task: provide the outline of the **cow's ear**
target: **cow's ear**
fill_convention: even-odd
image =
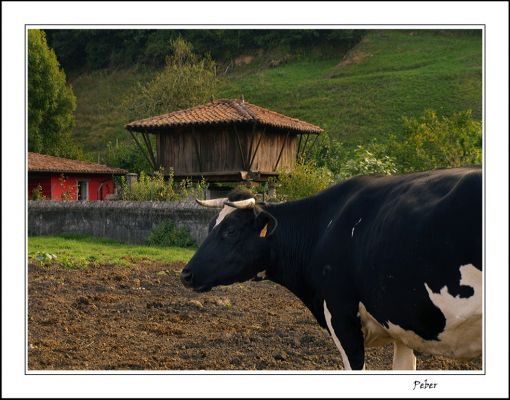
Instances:
[[[275,217],[268,212],[263,209],[259,208],[255,211],[255,228],[259,233],[259,237],[264,238],[271,236],[275,231],[277,227],[278,223]]]

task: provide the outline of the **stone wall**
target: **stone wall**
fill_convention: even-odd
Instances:
[[[164,220],[171,220],[178,226],[184,226],[188,227],[193,238],[200,244],[206,238],[209,221],[217,214],[217,210],[200,207],[195,202],[141,202],[119,201],[96,201],[92,202],[84,201],[55,202],[51,201],[28,201],[28,235],[55,235],[71,233],[90,235],[109,238],[127,243],[138,244],[143,244],[153,228]]]

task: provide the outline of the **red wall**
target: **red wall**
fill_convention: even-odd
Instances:
[[[61,176],[57,175],[53,175],[51,178],[51,200],[58,201],[63,200],[64,193],[67,193],[69,197],[68,200],[77,200],[77,181],[75,177],[71,176],[64,176],[64,181],[61,180]]]
[[[29,175],[28,184],[28,197],[31,199],[32,190],[40,183],[42,187],[44,196],[49,200],[60,201],[64,192],[69,193],[69,200],[77,200],[77,184],[78,180],[84,180],[88,182],[88,200],[104,200],[108,194],[114,194],[114,183],[112,177],[107,175],[65,175],[65,180],[63,183],[60,179],[61,175],[41,176]]]
[[[105,200],[106,196],[114,193],[114,184],[112,178],[107,176],[97,176],[89,179],[89,200]],[[100,193],[99,191],[100,187],[101,189]]]

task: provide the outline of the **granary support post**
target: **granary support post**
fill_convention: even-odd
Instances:
[[[307,144],[308,144],[308,142],[310,134],[306,134],[306,138],[303,144],[303,146],[301,150],[301,155],[304,156]]]
[[[299,135],[299,139],[297,151],[296,156],[297,159],[301,158],[300,157],[300,151],[302,140],[302,136],[304,135]]]
[[[147,133],[142,133],[142,135],[147,147],[147,150],[151,159],[155,170],[157,170],[159,167],[158,163],[155,158],[150,138]]]
[[[149,156],[148,156],[146,151],[140,143],[133,132],[131,131],[129,131],[133,139],[146,159],[153,169],[156,170],[156,164],[152,162],[152,161]]]

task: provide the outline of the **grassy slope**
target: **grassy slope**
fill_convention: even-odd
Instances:
[[[127,140],[132,140],[128,132],[124,129],[124,125],[129,122],[122,107],[122,101],[129,93],[137,89],[139,83],[147,82],[153,75],[149,72],[141,72],[133,69],[112,72],[98,71],[78,76],[70,81],[77,99],[76,122],[73,134],[78,144],[97,161],[97,151],[103,151],[108,141],[114,143],[117,139],[121,142]]]
[[[138,246],[119,243],[111,240],[84,236],[55,237],[49,236],[42,236],[32,237],[28,238],[28,257],[33,260],[37,253],[50,253],[57,256],[56,261],[65,265],[75,267],[83,267],[92,262],[100,264],[111,264],[128,266],[132,263],[136,263],[145,260],[167,263],[180,261],[187,262],[192,256],[196,249]]]
[[[471,108],[476,118],[481,118],[482,97],[481,92],[481,39],[471,35],[421,31],[417,33],[406,31],[371,31],[350,55],[351,64],[339,65],[339,59],[328,59],[314,62],[306,59],[273,69],[267,69],[224,82],[221,94],[226,97],[237,96],[242,92],[247,100],[320,125],[334,137],[351,144],[362,143],[372,138],[401,130],[401,115],[417,115],[427,108],[446,114]]]
[[[238,97],[243,93],[246,100],[322,126],[333,136],[352,145],[401,130],[401,115],[417,115],[427,108],[446,114],[471,108],[476,118],[481,118],[482,97],[481,92],[481,37],[460,33],[429,31],[378,31],[371,31],[350,55],[351,64],[340,65],[341,55],[320,58],[303,56],[277,68],[262,68],[259,62],[239,69],[222,80],[217,97]],[[137,82],[147,80],[151,74],[127,70],[106,74],[98,72],[75,78],[72,83],[78,99],[76,137],[89,153],[103,149],[107,141],[130,140],[122,125],[126,122],[120,103],[123,95],[136,88]]]

